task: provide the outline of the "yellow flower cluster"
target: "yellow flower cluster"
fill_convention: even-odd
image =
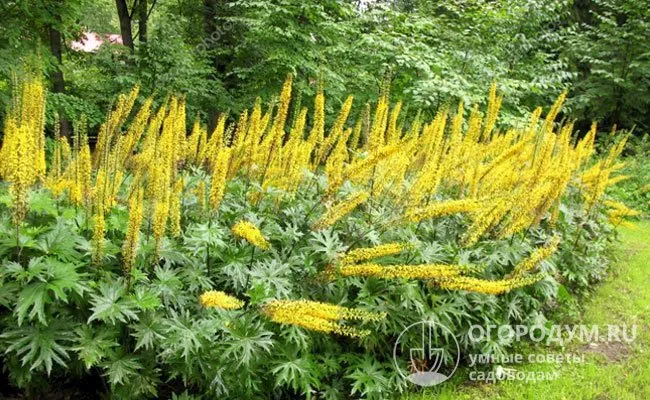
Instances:
[[[340,264],[353,264],[359,262],[373,259],[390,255],[394,255],[406,250],[410,249],[414,246],[408,243],[387,243],[368,248],[359,248],[349,251],[340,258]]]
[[[324,229],[333,225],[342,218],[368,199],[370,195],[366,192],[360,191],[349,196],[344,200],[330,207],[313,226],[314,231]]]
[[[623,176],[612,177],[613,174],[623,168],[624,164],[615,162],[617,158],[622,152],[627,141],[627,137],[623,137],[610,149],[606,157],[581,174],[580,178],[584,188],[583,194],[585,198],[585,206],[589,213],[603,196],[607,188],[628,177]]]
[[[349,326],[340,324],[338,320],[380,321],[386,318],[386,313],[377,313],[318,302],[305,300],[274,300],[263,306],[263,312],[273,321],[277,323],[292,325],[315,331],[326,333],[332,333],[352,337],[365,337],[371,332],[367,330],[362,330]]]
[[[140,228],[142,224],[143,216],[143,202],[144,194],[142,189],[139,189],[132,197],[129,203],[129,216],[126,234],[122,249],[123,265],[123,274],[129,278],[136,259],[140,235]]]
[[[218,210],[224,195],[231,152],[230,148],[226,148],[220,150],[214,163],[214,172],[213,172],[209,198],[209,203],[212,210]]]
[[[384,279],[429,279],[458,276],[469,271],[468,269],[457,265],[435,264],[403,265],[383,265],[372,263],[364,263],[356,265],[344,265],[340,266],[339,271],[340,275],[344,277],[356,276],[361,277],[374,277]]]
[[[622,226],[633,227],[634,225],[629,222],[625,220],[625,218],[638,216],[641,213],[628,207],[624,204],[620,202],[608,200],[603,203],[608,209],[607,213],[609,222],[616,227],[617,226]]]
[[[409,265],[405,264],[389,265],[385,265],[374,263],[369,263],[355,264],[361,261],[365,261],[389,255],[397,254],[407,249],[412,249],[414,245],[406,243],[387,243],[368,248],[361,248],[352,250],[340,257],[338,271],[332,267],[324,271],[324,277],[330,280],[335,279],[337,271],[340,277],[373,277],[383,279],[429,279],[451,277],[459,276],[476,270],[476,268],[457,265],[437,264],[419,264]]]
[[[457,290],[463,290],[477,293],[493,295],[498,295],[509,292],[514,289],[530,285],[542,279],[543,275],[535,275],[533,276],[512,278],[500,280],[484,280],[472,277],[462,276],[435,279],[436,286],[444,289]]]
[[[28,77],[21,84],[19,95],[14,98],[13,106],[9,111],[5,120],[4,135],[0,152],[0,177],[10,184],[9,190],[12,198],[13,223],[19,225],[27,213],[29,190],[40,178],[44,178],[46,168],[45,161],[44,117],[45,109],[45,91],[42,81],[35,77]]]
[[[248,221],[240,221],[235,224],[231,229],[232,233],[237,236],[245,240],[251,244],[261,249],[266,250],[270,249],[270,245],[264,237],[261,231],[255,225]]]
[[[131,207],[128,237],[123,246],[125,269],[133,262],[140,222],[149,220],[157,252],[166,233],[175,236],[182,234],[181,207],[186,166],[201,168],[211,176],[194,187],[202,216],[219,209],[231,179],[241,177],[246,183],[246,197],[257,203],[272,195],[276,205],[316,182],[317,190],[323,192],[320,202],[329,205],[314,219],[313,230],[328,228],[350,215],[359,205],[372,199],[371,205],[393,206],[399,222],[412,223],[464,212],[470,224],[462,240],[469,247],[485,236],[508,237],[521,233],[545,220],[556,220],[561,199],[570,185],[579,185],[588,213],[599,204],[607,188],[626,177],[617,174],[623,165],[617,162],[627,138],[619,138],[601,162],[591,161],[597,129],[595,124],[581,140],[574,139],[572,123],[554,124],[567,94],[563,93],[545,115],[540,107],[533,112],[526,127],[501,131],[496,129],[502,102],[495,83],[490,88],[487,108],[483,114],[477,105],[467,111],[461,102],[456,109],[442,108],[430,121],[419,115],[409,122],[401,115],[407,105],[390,103],[388,85],[384,85],[374,109],[367,104],[361,113],[353,112],[354,98],[345,99],[332,126],[325,128],[327,103],[321,82],[318,87],[311,117],[306,107],[292,107],[292,78],[289,74],[275,103],[263,108],[261,98],[235,118],[221,113],[212,133],[199,122],[194,123],[188,138],[185,99],[172,96],[156,109],[149,97],[136,112],[133,108],[140,88],[119,96],[105,123],[100,128],[95,149],[91,155],[83,120],[76,124],[72,149],[66,139],[56,137],[52,164],[46,176],[43,128],[45,104],[44,85],[37,79],[26,79],[6,119],[0,158],[0,176],[10,184],[14,222],[19,224],[25,216],[30,187],[42,180],[57,198],[67,193],[68,202],[83,207],[93,222],[93,260],[98,264],[102,260],[106,217],[117,204]],[[448,287],[474,285],[514,287],[527,280],[521,277],[552,252],[549,247],[537,250],[516,268],[517,275],[506,281],[475,281],[461,274],[458,266],[354,264],[404,250],[399,244],[387,244],[368,249],[356,249],[341,257],[342,275],[443,279]],[[257,227],[243,220],[232,227],[234,234],[263,249],[271,247]],[[619,224],[635,213],[621,204],[607,203],[611,223]],[[332,202],[342,188],[354,188],[355,192],[339,202]],[[353,128],[347,119],[359,113]]]
[[[424,207],[409,209],[404,213],[404,218],[410,222],[418,222],[427,219],[435,218],[451,214],[476,211],[481,207],[481,203],[472,199],[463,199],[459,200],[450,200],[432,204]]]
[[[106,211],[114,204],[120,184],[129,168],[138,178],[138,184],[146,185],[145,200],[152,218],[154,235],[158,242],[167,231],[167,223],[172,224],[171,234],[178,234],[175,199],[165,194],[174,191],[177,172],[187,164],[205,168],[212,176],[208,196],[199,200],[209,202],[211,210],[219,209],[229,179],[240,175],[255,183],[247,193],[252,202],[259,202],[269,193],[292,196],[304,181],[304,171],[316,172],[322,165],[327,184],[323,202],[328,202],[347,181],[359,189],[355,194],[327,208],[313,226],[316,230],[330,227],[368,199],[394,203],[402,221],[415,222],[457,213],[467,213],[471,223],[463,242],[469,247],[486,235],[505,237],[517,234],[547,218],[557,217],[559,199],[576,176],[585,188],[587,208],[602,196],[604,188],[623,178],[611,176],[621,168],[615,161],[625,141],[618,142],[603,161],[587,171],[582,171],[593,152],[596,125],[579,141],[572,140],[573,126],[567,123],[555,131],[553,122],[564,102],[565,94],[561,95],[543,120],[541,107],[532,112],[528,127],[501,132],[495,130],[502,101],[495,84],[491,85],[485,117],[475,106],[466,121],[463,103],[450,120],[448,109],[440,110],[429,123],[416,116],[405,133],[400,123],[403,104],[389,105],[388,87],[384,87],[374,111],[367,105],[352,129],[345,127],[352,112],[353,97],[346,98],[332,126],[326,130],[324,113],[326,108],[323,87],[319,84],[313,107],[310,132],[305,132],[308,108],[296,108],[289,126],[293,79],[288,75],[276,104],[264,110],[260,99],[230,125],[226,114],[221,115],[213,132],[209,133],[200,123],[194,123],[189,137],[185,137],[185,105],[182,99],[172,98],[155,112],[149,99],[137,113],[125,135],[120,131],[131,110],[138,88],[120,98],[101,130],[94,159],[103,188],[94,188]],[[435,201],[443,194],[455,193],[458,197],[443,201]]]
[[[200,297],[200,302],[203,307],[210,308],[218,308],[228,310],[236,310],[241,308],[245,305],[242,301],[232,296],[228,295],[222,291],[216,291],[212,290],[203,293]]]
[[[92,246],[93,246],[92,253],[92,260],[93,264],[97,266],[101,266],[104,254],[105,223],[104,212],[102,208],[98,208],[96,214],[92,218],[93,227]]]
[[[184,185],[184,181],[183,178],[178,178],[174,184],[170,199],[170,232],[173,237],[177,237],[181,235],[182,231],[181,223],[182,215],[181,204],[182,206],[182,197]]]
[[[548,258],[557,251],[560,241],[560,237],[556,236],[545,246],[537,249],[528,257],[516,265],[511,275],[510,276],[514,278],[523,276],[526,273],[531,271],[542,261]]]

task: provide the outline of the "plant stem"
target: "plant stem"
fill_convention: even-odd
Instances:
[[[20,263],[21,252],[20,239],[19,237],[20,233],[20,223],[16,223],[16,262],[19,263]]]
[[[209,239],[206,243],[206,268],[208,276],[210,275],[210,243]],[[208,216],[208,238],[210,234],[211,224],[211,222],[212,218]]]
[[[251,257],[249,263],[249,264],[247,267],[247,273],[248,273],[244,287],[243,286],[244,292],[247,288],[250,280],[250,274],[255,253],[257,247],[253,246],[253,249],[251,253]]]

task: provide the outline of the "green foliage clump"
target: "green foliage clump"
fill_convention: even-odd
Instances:
[[[576,181],[557,194],[547,182],[557,177],[556,164],[570,169],[574,158],[586,161],[596,131],[573,147],[567,127],[557,136],[552,123],[561,102],[555,103],[546,122],[531,126],[514,144],[512,134],[490,133],[501,101],[492,87],[485,124],[476,112],[463,130],[463,114],[456,115],[448,133],[445,110],[423,130],[417,117],[413,129],[398,129],[397,116],[388,124],[378,118],[363,146],[333,136],[343,132],[344,120],[319,141],[334,148],[321,167],[321,153],[305,158],[297,181],[281,180],[295,166],[278,157],[302,146],[311,152],[310,139],[293,129],[286,143],[284,125],[290,103],[291,77],[286,81],[274,119],[270,112],[263,118],[258,104],[251,113],[249,136],[229,136],[243,125],[231,126],[201,140],[201,125],[186,139],[184,109],[176,97],[155,114],[142,141],[132,140],[145,125],[140,110],[123,133],[122,129],[138,91],[119,97],[100,138],[94,166],[81,160],[87,145],[76,138],[71,155],[63,157],[65,142],[58,141],[43,184],[32,191],[22,220],[11,220],[15,194],[2,182],[0,190],[0,353],[13,385],[36,393],[60,382],[94,378],[112,398],[316,397],[337,398],[352,396],[378,399],[407,390],[407,382],[395,370],[391,352],[396,338],[407,326],[427,319],[442,324],[457,336],[462,351],[502,355],[514,343],[489,337],[476,343],[468,337],[472,324],[545,326],[548,311],[568,302],[605,276],[614,232],[601,201],[623,141],[585,172],[569,169]],[[449,143],[441,158],[451,163],[440,188],[429,190],[424,178],[444,167],[439,158],[421,164],[389,158],[391,154],[428,156],[422,145]],[[449,291],[434,277],[415,279],[408,275],[431,266],[454,266],[452,272],[472,274],[475,286]],[[381,253],[372,270],[390,264],[403,274],[342,274],[345,265]],[[468,244],[463,237],[505,203],[507,196],[522,212],[493,222]],[[313,310],[292,315],[272,312],[274,301],[300,300]],[[467,173],[453,164],[462,156],[488,179],[482,187],[465,181]],[[490,284],[505,276],[535,272],[534,278],[496,292]],[[30,154],[21,159],[11,158],[0,165],[33,170]],[[13,146],[26,141],[22,129],[6,130]],[[381,96],[375,113],[388,119],[388,97]],[[527,222],[508,236],[501,233],[512,221]],[[523,190],[515,167],[536,190]],[[487,157],[482,151],[453,152],[464,147],[496,151]],[[404,202],[416,204],[418,212],[405,214]],[[501,187],[517,189],[517,195],[496,191]],[[467,206],[471,216],[459,214],[458,204]],[[543,208],[548,199],[557,200],[556,207]],[[89,181],[72,171],[87,170]],[[228,165],[240,165],[228,178]],[[533,253],[540,256],[531,263],[525,262]],[[192,150],[193,137],[203,144]],[[240,155],[227,165],[231,152]],[[356,331],[346,318],[361,326]],[[205,159],[195,154],[212,153]]]

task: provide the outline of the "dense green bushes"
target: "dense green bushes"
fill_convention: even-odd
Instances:
[[[26,62],[34,69],[44,71],[53,86],[56,71],[63,71],[65,94],[56,89],[50,95],[49,127],[55,111],[68,120],[78,120],[83,113],[88,117],[93,134],[101,123],[103,114],[117,94],[139,83],[144,94],[186,93],[189,115],[200,113],[214,123],[218,112],[229,109],[238,114],[259,96],[269,98],[280,89],[277,77],[292,73],[301,78],[295,83],[305,103],[316,92],[314,82],[321,78],[328,83],[332,104],[342,103],[349,92],[363,102],[372,100],[385,75],[391,75],[393,97],[404,100],[411,108],[427,111],[462,100],[469,105],[483,101],[484,88],[496,79],[506,95],[501,122],[517,122],[538,104],[550,103],[567,85],[571,88],[564,114],[578,120],[579,129],[586,132],[592,120],[601,121],[606,128],[618,123],[619,128],[637,127],[642,134],[649,129],[647,76],[650,66],[645,46],[649,39],[647,6],[633,0],[529,1],[374,1],[362,8],[357,2],[328,0],[315,3],[292,0],[269,2],[242,0],[204,3],[200,1],[146,2],[154,7],[147,21],[146,41],[136,38],[134,52],[120,45],[104,46],[96,53],[82,53],[70,50],[70,41],[78,40],[84,31],[119,34],[114,0],[69,0],[63,5],[56,1],[23,1],[4,2],[0,8],[6,22],[0,29],[0,115],[9,103],[12,75]],[[49,54],[51,27],[61,32],[62,64]],[[139,13],[133,10],[132,32],[140,32]]]

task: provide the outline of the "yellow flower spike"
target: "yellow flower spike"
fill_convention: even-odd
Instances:
[[[83,198],[86,204],[89,205],[91,200],[92,188],[92,159],[89,144],[86,136],[83,136],[80,151],[78,157],[79,181],[82,191]]]
[[[224,148],[220,150],[214,163],[214,167],[212,177],[209,196],[209,201],[210,207],[213,211],[217,211],[223,198],[225,192],[227,181],[227,177],[231,155],[231,148]]]
[[[93,224],[92,249],[92,261],[94,265],[99,266],[101,265],[104,253],[104,243],[105,227],[104,212],[102,207],[98,207],[95,214],[92,218]]]
[[[270,249],[270,245],[264,237],[262,233],[255,225],[248,221],[240,221],[235,224],[231,229],[232,233],[236,236],[241,238],[245,240],[251,244],[261,249],[266,250]]]
[[[556,236],[545,246],[537,249],[526,258],[516,265],[513,271],[509,276],[513,278],[520,277],[526,273],[531,271],[542,261],[548,258],[557,251],[560,241],[560,237]]]
[[[369,331],[365,330],[360,330],[356,328],[338,323],[340,319],[367,321],[377,322],[386,318],[386,313],[376,313],[329,304],[305,300],[274,300],[263,306],[263,312],[273,321],[277,323],[298,326],[310,330],[326,333],[332,333],[352,337],[361,337],[369,335]]]
[[[123,274],[129,278],[136,259],[140,235],[140,229],[143,218],[143,210],[144,192],[142,188],[139,188],[132,196],[131,200],[129,202],[129,215],[126,234],[122,249],[123,261]]]
[[[370,330],[362,330],[347,326],[341,325],[337,325],[332,332],[339,335],[343,336],[347,336],[351,338],[363,338],[369,336],[371,332]]]
[[[364,116],[360,115],[357,120],[352,132],[351,139],[350,137],[349,149],[352,150],[356,150],[359,146],[359,145],[361,138],[361,134],[363,121],[363,117]]]
[[[289,107],[291,96],[293,78],[292,74],[288,74],[284,83],[280,96],[280,100],[278,105],[278,109],[274,118],[272,127],[271,128],[271,132],[275,137],[276,142],[281,142],[284,137],[284,130]]]
[[[313,230],[320,230],[331,226],[353,210],[358,206],[366,201],[369,197],[369,193],[362,191],[353,194],[349,196],[344,200],[330,207],[313,226]]]
[[[397,120],[401,111],[402,107],[402,103],[400,100],[393,108],[390,114],[389,122],[388,127],[386,133],[386,144],[395,144],[399,139],[399,133],[397,125]]]
[[[9,111],[6,117],[2,145],[0,149],[0,176],[10,184],[9,190],[12,200],[12,217],[14,224],[19,225],[27,214],[29,192],[32,186],[40,179],[45,178],[45,145],[44,130],[45,90],[40,78],[28,77],[22,84],[13,99],[13,106]]]
[[[239,149],[244,143],[249,121],[248,114],[248,109],[244,109],[244,110],[240,115],[239,119],[237,123],[236,128],[233,139],[233,147]]]
[[[501,105],[503,100],[503,96],[496,97],[498,96],[496,94],[497,86],[496,82],[493,82],[490,88],[489,96],[488,101],[488,105],[483,132],[481,136],[482,140],[488,140],[491,134],[496,122]]]
[[[204,134],[204,131],[201,126],[199,119],[197,118],[194,123],[189,137],[186,143],[185,150],[185,157],[190,164],[196,165],[197,159],[196,161],[199,148],[199,144]]]
[[[386,162],[401,149],[401,146],[397,144],[383,147],[375,150],[366,158],[355,161],[346,167],[339,180],[332,182],[328,182],[327,194],[334,194],[346,179],[358,179],[364,176],[381,162]]]
[[[388,117],[388,96],[384,93],[379,99],[376,107],[375,112],[367,143],[367,148],[372,152],[386,144],[385,137],[385,133]]]
[[[338,140],[337,144],[327,158],[325,165],[325,174],[328,182],[337,182],[341,180],[343,170],[343,166],[348,157],[347,141],[352,131],[348,129]]]
[[[182,209],[181,211],[183,189],[184,187],[184,182],[183,178],[178,178],[175,183],[173,187],[173,191],[170,200],[170,232],[173,237],[177,237],[181,235],[181,227]]]
[[[241,308],[244,306],[244,302],[232,296],[228,295],[222,291],[216,291],[212,290],[203,293],[200,297],[200,302],[203,307],[208,308],[218,308],[226,310],[236,310]]]
[[[152,228],[153,236],[156,242],[156,249],[155,253],[157,254],[160,247],[161,241],[167,229],[167,222],[169,218],[170,193],[168,192],[164,199],[162,199],[156,202],[153,208],[152,223]]]
[[[408,250],[413,248],[413,245],[409,243],[400,243],[397,242],[393,243],[387,243],[368,248],[359,248],[349,251],[340,258],[340,264],[351,264],[363,261],[377,258],[385,256],[397,254],[403,251]]]
[[[634,227],[635,225],[625,220],[625,218],[638,216],[641,213],[628,207],[624,204],[620,202],[607,200],[603,204],[610,209],[606,211],[609,223],[615,226]]]
[[[462,276],[435,279],[435,284],[442,289],[459,290],[463,290],[482,294],[497,295],[503,294],[515,289],[530,285],[544,278],[539,274],[528,277],[520,277],[501,280],[484,280],[472,277]]]
[[[214,163],[220,150],[224,147],[224,139],[225,127],[227,119],[227,115],[222,113],[219,117],[217,124],[208,141],[206,145],[206,149],[204,151],[200,156],[203,160],[207,160],[211,171],[214,167]]]
[[[460,200],[450,200],[432,204],[428,206],[420,208],[414,208],[408,209],[404,215],[405,219],[410,222],[418,222],[427,219],[435,218],[447,215],[466,212],[472,212],[477,210],[483,205],[479,201],[471,199],[464,199]]]
[[[487,204],[481,209],[477,211],[473,223],[467,231],[463,240],[463,245],[467,247],[476,243],[480,238],[484,234],[493,226],[499,222],[507,213],[511,207],[510,203],[507,199],[501,198]]]
[[[459,276],[472,270],[468,268],[456,265],[436,264],[404,265],[383,265],[372,263],[354,265],[342,265],[339,269],[340,276],[347,277],[355,276],[358,277],[373,277],[383,279],[427,279],[451,277]]]
[[[608,200],[604,202],[605,207],[606,206],[611,209],[608,212],[609,215],[624,216],[636,216],[640,214],[638,211],[631,209],[621,202]]]
[[[203,180],[202,179],[194,189],[194,194],[196,198],[199,210],[202,212],[205,210],[206,200],[206,190],[205,181]]]
[[[315,161],[316,165],[323,161],[335,142],[340,138],[343,133],[345,124],[352,106],[353,100],[353,96],[349,95],[342,106],[339,114],[330,132],[316,152],[315,157]],[[347,136],[344,141],[347,142]]]
[[[309,135],[308,139],[308,143],[315,147],[320,146],[324,139],[325,115],[325,97],[323,91],[322,85],[320,82],[319,85],[318,90],[314,100],[314,119],[312,124],[312,128]]]

